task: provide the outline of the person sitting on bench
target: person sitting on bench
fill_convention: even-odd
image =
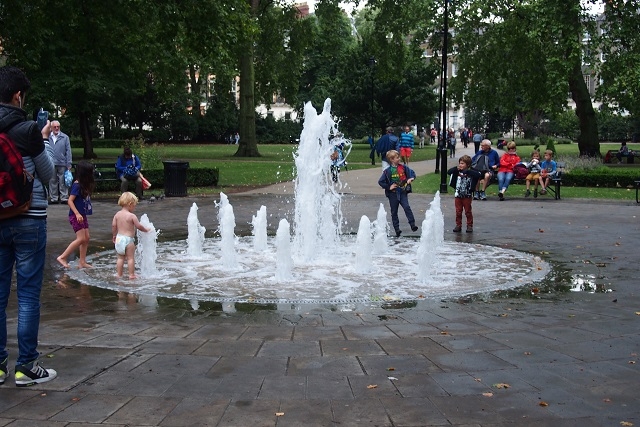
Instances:
[[[132,153],[131,147],[125,147],[122,155],[119,156],[115,166],[118,174],[118,177],[121,181],[121,193],[128,191],[129,181],[135,181],[135,192],[138,199],[142,199],[142,180],[140,175],[141,163],[138,157]]]

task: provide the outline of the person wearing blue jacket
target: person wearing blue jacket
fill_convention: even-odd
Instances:
[[[128,191],[128,185],[129,181],[135,181],[135,192],[138,199],[142,199],[142,179],[140,175],[141,163],[138,157],[132,153],[131,147],[125,147],[122,155],[119,156],[115,165],[118,177],[121,181],[121,193]]]
[[[500,156],[497,151],[493,150],[491,147],[491,141],[485,138],[480,144],[480,150],[476,153],[472,159],[472,169],[482,173],[481,181],[478,182],[475,194],[474,195],[474,200],[487,200],[486,195],[486,189],[490,183],[493,177],[497,172],[500,162]],[[482,190],[480,190],[480,186],[482,183]]]
[[[415,232],[419,229],[415,224],[415,220],[414,215],[408,201],[408,195],[411,191],[411,184],[416,177],[415,172],[406,165],[400,165],[400,154],[395,150],[391,150],[387,152],[387,158],[390,163],[390,167],[384,170],[378,182],[379,185],[385,190],[385,194],[389,201],[391,211],[392,223],[397,238],[400,237],[401,233],[398,212],[399,206],[402,206],[407,217],[411,230]]]

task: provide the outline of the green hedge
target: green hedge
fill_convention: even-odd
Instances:
[[[187,169],[187,187],[198,187],[217,186],[219,181],[219,168],[198,168],[196,169]],[[144,177],[150,181],[152,185],[151,189],[154,190],[160,188],[164,188],[164,169],[154,169],[146,170],[143,170]],[[118,191],[120,187],[120,183],[116,181],[105,181],[96,183],[96,191]]]
[[[634,181],[640,179],[640,168],[636,169],[632,168],[613,168],[609,169],[585,170],[573,170],[569,173],[564,173],[562,185],[566,186],[587,187],[601,187],[610,188],[634,186]]]

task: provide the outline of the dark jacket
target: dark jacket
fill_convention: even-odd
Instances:
[[[390,190],[390,186],[394,183],[391,176],[391,167],[383,171],[378,183],[385,191],[385,195],[388,197],[394,194],[394,192],[400,192],[405,191],[403,183],[398,183],[401,185],[394,190]],[[411,178],[415,179],[416,177],[415,171],[414,171],[406,165],[398,165],[398,167],[402,166],[404,169],[404,173],[407,180]]]
[[[0,104],[0,132],[6,132],[12,140],[21,154],[25,167],[30,174],[34,176],[34,184],[30,209],[23,216],[46,219],[46,211],[48,203],[44,183],[48,183],[55,174],[55,168],[52,159],[52,151],[47,140],[43,140],[40,130],[35,121],[27,120],[27,113],[23,109],[7,104]]]
[[[386,155],[387,151],[392,150],[398,150],[399,146],[399,141],[398,137],[390,133],[387,133],[380,138],[376,143],[375,148],[376,152],[380,155],[383,161],[388,162]]]

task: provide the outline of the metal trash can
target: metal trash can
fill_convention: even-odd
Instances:
[[[183,197],[187,196],[187,170],[189,167],[189,163],[184,161],[172,160],[163,161],[164,169],[164,188],[166,197]]]

